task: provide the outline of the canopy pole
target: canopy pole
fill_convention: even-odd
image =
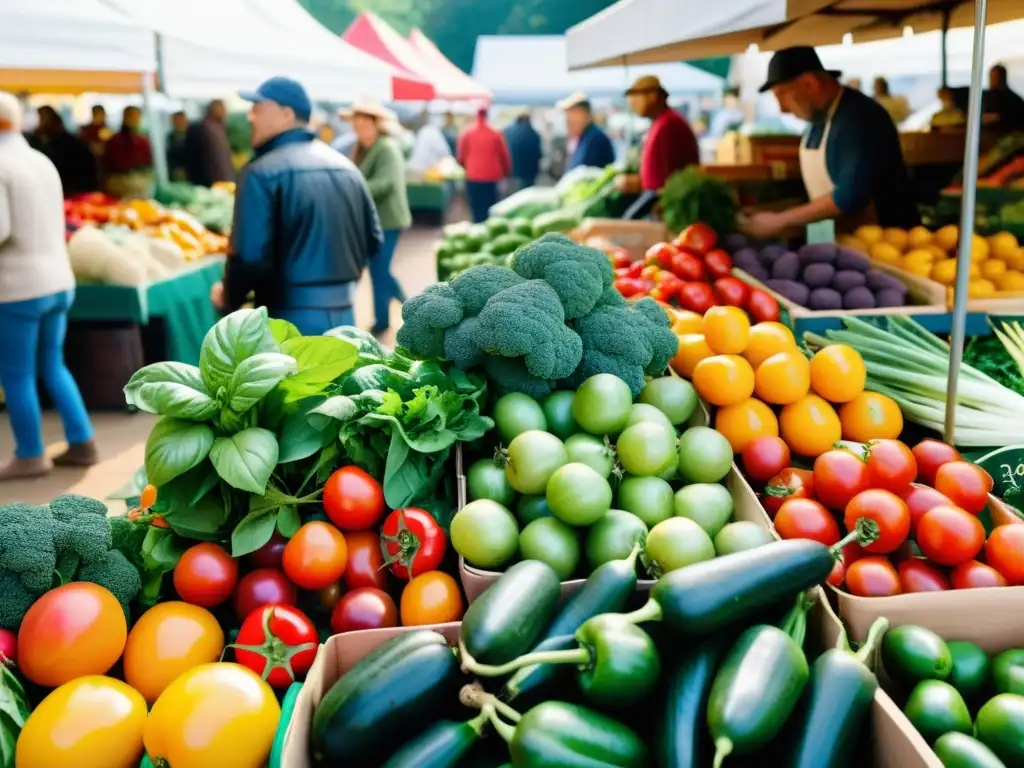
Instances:
[[[941,83],[942,87],[948,87],[948,37],[951,13],[949,6],[945,6],[942,11],[941,42]]]
[[[145,73],[143,80],[143,107],[147,124],[150,128],[149,135],[155,174],[158,183],[162,185],[167,183],[169,179],[166,154],[165,130],[162,116],[155,107],[153,101],[152,73]]]
[[[964,152],[962,202],[952,324],[950,343],[950,363],[948,377],[944,435],[946,442],[952,443],[954,438],[958,381],[965,340],[968,289],[972,244],[974,232],[976,193],[982,110],[982,79],[984,64],[985,27],[987,15],[987,0],[976,0],[975,11],[972,64],[965,148]]]

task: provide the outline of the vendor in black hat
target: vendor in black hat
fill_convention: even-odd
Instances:
[[[785,211],[756,213],[748,219],[745,228],[750,235],[770,238],[785,229],[835,218],[837,232],[847,232],[864,223],[876,223],[882,226],[907,228],[920,224],[916,206],[910,193],[897,129],[886,110],[869,96],[839,84],[839,72],[825,70],[813,48],[802,46],[780,50],[774,54],[769,64],[767,81],[760,91],[772,90],[783,112],[810,122],[800,146],[800,168],[810,202]]]

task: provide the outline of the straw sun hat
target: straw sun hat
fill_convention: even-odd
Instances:
[[[370,97],[360,97],[348,107],[339,110],[338,115],[341,119],[349,121],[356,115],[368,116],[375,119],[382,130],[389,133],[393,132],[398,123],[398,118],[395,112],[385,107],[378,101]]]

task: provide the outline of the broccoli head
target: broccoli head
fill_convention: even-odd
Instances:
[[[462,370],[468,370],[480,364],[485,356],[477,341],[476,333],[479,325],[479,319],[473,315],[465,318],[460,323],[445,331],[444,340],[445,357]]]
[[[12,631],[17,631],[25,615],[37,598],[38,593],[30,592],[24,585],[16,573],[0,568],[0,628]]]
[[[75,580],[94,583],[107,589],[112,593],[128,614],[129,606],[139,593],[142,585],[139,572],[119,550],[108,550],[103,558],[86,563],[79,569]]]
[[[614,273],[607,255],[595,249],[579,245],[563,234],[548,234],[536,241],[517,250],[511,264],[516,273],[527,279],[543,279],[553,288],[563,305],[565,318],[571,320],[582,317],[593,309],[606,289],[612,285]]]
[[[47,507],[34,507],[20,502],[0,507],[0,573],[9,572],[18,577],[26,590],[37,595],[49,589],[53,583],[57,553],[55,548],[54,523],[52,514]]]
[[[464,314],[462,303],[450,284],[444,283],[431,284],[421,293],[405,301],[402,308],[403,325],[398,332],[396,338],[399,345],[424,358],[441,358],[445,357],[444,342],[444,331],[462,321]]]
[[[669,362],[675,355],[678,349],[678,337],[671,329],[671,321],[664,309],[654,300],[648,297],[635,302],[632,307],[646,318],[648,327],[647,335],[651,345],[653,353],[650,363],[646,366],[645,371],[649,376],[660,376],[664,374],[668,367]]]
[[[451,288],[461,301],[465,317],[477,316],[490,298],[504,289],[523,282],[525,280],[509,268],[492,265],[480,265],[463,272],[450,283]]]
[[[483,363],[483,368],[489,379],[500,393],[508,393],[513,392],[525,394],[537,400],[546,396],[554,390],[554,382],[539,378],[530,374],[521,358],[510,358],[495,356],[485,356]]]
[[[70,552],[78,556],[84,562],[102,559],[111,547],[111,536],[107,516],[107,507],[103,502],[76,494],[70,494],[57,497],[47,505],[54,521],[54,543],[56,551],[60,554]]]

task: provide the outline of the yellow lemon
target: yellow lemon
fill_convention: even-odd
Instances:
[[[926,250],[934,255],[936,260],[940,260],[948,258],[951,254],[933,243],[923,246],[923,250]]]
[[[1006,256],[1003,260],[1011,270],[1015,270],[1024,272],[1024,248],[1018,248],[1015,252]]]
[[[908,244],[911,249],[923,248],[931,244],[933,235],[926,227],[918,226],[911,229],[908,233]]]
[[[988,238],[988,243],[991,255],[995,258],[1000,259],[1005,259],[1009,256],[1015,256],[1019,249],[1019,244],[1016,237],[1012,233],[1003,231]]]
[[[997,259],[988,259],[981,264],[980,272],[983,278],[993,281],[1000,276],[1007,272],[1007,267],[1006,263]]]
[[[959,237],[959,232],[957,226],[953,225],[947,225],[935,232],[933,240],[934,244],[945,251],[949,252],[956,248]]]
[[[855,230],[853,234],[858,239],[870,246],[875,244],[881,241],[883,237],[883,232],[882,228],[874,225],[863,225]]]
[[[909,251],[903,257],[902,262],[905,268],[916,265],[926,265],[930,267],[935,260],[934,254],[927,250],[919,249]]]
[[[980,279],[981,277],[980,266],[976,263],[971,263],[969,269],[969,277],[971,280]]]
[[[972,279],[969,284],[968,293],[968,298],[988,298],[993,296],[996,291],[995,285],[991,281],[984,279]]]
[[[906,250],[908,246],[909,238],[907,231],[899,228],[887,228],[883,230],[883,241],[892,245],[902,252]]]
[[[837,239],[837,244],[863,253],[867,253],[869,247],[867,243],[857,237],[850,235],[840,235]]]
[[[935,264],[932,268],[931,275],[931,279],[944,285],[950,286],[955,282],[956,270],[956,259],[946,259]]]
[[[970,258],[973,263],[980,263],[989,257],[990,251],[988,242],[981,235],[973,234],[971,242],[971,251]]]
[[[1024,292],[1024,273],[1016,270],[1010,270],[996,278],[995,282],[999,291],[1006,292]]]
[[[889,243],[881,242],[877,242],[870,246],[869,253],[870,257],[882,263],[893,265],[899,265],[901,262],[901,251]]]

